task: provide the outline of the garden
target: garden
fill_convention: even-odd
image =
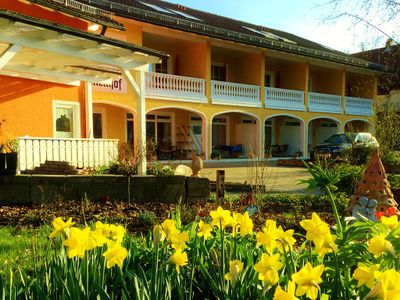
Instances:
[[[400,228],[396,206],[387,205],[391,192],[375,197],[379,203],[371,206],[372,199],[362,206],[360,186],[369,180],[374,168],[371,151],[365,151],[365,157],[360,159],[360,151],[350,152],[344,161],[323,161],[306,164],[311,179],[301,182],[309,188],[310,193],[300,194],[262,193],[256,190],[240,194],[227,194],[221,207],[214,194],[206,203],[142,203],[114,201],[113,199],[66,201],[61,198],[47,199],[29,206],[0,206],[0,262],[0,299],[400,299],[400,265],[398,257],[400,250]],[[400,165],[397,152],[382,155],[383,164]],[[394,194],[400,183],[398,175],[390,174],[388,178]],[[375,173],[380,176],[373,186],[379,186],[379,178],[386,181],[386,176],[380,169]]]

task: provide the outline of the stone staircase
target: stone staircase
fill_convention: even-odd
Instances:
[[[36,167],[32,170],[26,172],[26,173],[33,174],[37,174],[56,175],[75,175],[79,174],[78,170],[74,167],[69,164],[69,162],[57,161],[52,161],[46,160],[45,163],[40,164],[40,166]]]

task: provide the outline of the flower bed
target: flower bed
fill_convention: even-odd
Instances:
[[[102,299],[193,299],[198,298],[211,299],[285,299],[330,297],[334,299],[397,299],[400,295],[398,287],[400,264],[397,256],[400,250],[400,226],[396,215],[389,217],[382,216],[381,222],[377,223],[367,220],[341,222],[340,226],[332,228],[314,212],[310,219],[301,220],[300,225],[305,231],[304,235],[278,226],[274,220],[266,220],[260,231],[253,232],[253,221],[247,213],[237,213],[219,208],[185,226],[181,225],[180,210],[173,212],[170,218],[155,226],[152,232],[139,242],[135,242],[125,235],[125,229],[121,226],[99,223],[83,228],[73,227],[72,219],[65,222],[59,217],[53,221],[54,230],[51,234],[53,254],[44,265],[28,275],[21,272],[21,284],[4,283],[0,288],[6,296],[10,293],[18,298],[91,299],[98,297]]]

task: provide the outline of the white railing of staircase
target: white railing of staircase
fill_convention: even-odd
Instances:
[[[372,116],[373,112],[373,99],[361,98],[345,96],[345,113],[348,114],[357,115],[368,116]]]
[[[255,107],[261,107],[260,96],[260,87],[253,85],[243,84],[228,82],[216,81],[212,81],[211,88],[211,95],[213,104],[233,105]]]
[[[118,155],[118,139],[90,139],[68,138],[49,138],[27,137],[19,137],[19,153],[18,155],[20,171],[29,170],[39,166],[47,160],[54,161],[64,161],[68,162],[73,166],[79,168],[90,168],[108,164],[112,160],[116,159]]]
[[[281,109],[296,110],[305,111],[304,95],[304,91],[286,89],[269,87],[265,87],[265,104],[266,108],[274,108]]]
[[[194,102],[200,102],[202,103],[207,102],[206,92],[205,90],[206,84],[206,80],[197,78],[181,76],[160,73],[146,72],[146,97],[154,97],[162,99],[172,100],[176,100]]]
[[[320,93],[309,92],[308,97],[308,103],[309,111],[314,112],[323,112],[338,113],[342,113],[341,102],[342,97],[338,95],[336,95]]]

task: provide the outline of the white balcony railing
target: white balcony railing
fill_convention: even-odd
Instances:
[[[80,168],[86,168],[106,165],[112,160],[116,159],[118,155],[118,140],[112,139],[84,139],[48,138],[25,137],[19,137],[19,153],[18,157],[19,161],[19,169],[22,171],[28,170],[38,166],[47,160],[56,161],[64,161],[68,162],[73,166]]]
[[[87,13],[112,19],[113,15],[113,13],[93,6],[81,3],[77,1],[73,0],[52,0],[54,1],[64,5]]]
[[[261,107],[260,96],[260,87],[252,85],[227,82],[217,81],[211,81],[211,95],[213,104],[234,105],[242,106],[257,107]]]
[[[342,97],[337,95],[318,93],[310,92],[308,95],[308,103],[309,111],[312,112],[319,112],[338,113],[342,113],[341,102]]]
[[[206,81],[202,79],[159,73],[146,72],[146,97],[152,97],[161,99],[174,100],[186,101],[193,102],[207,102],[207,96],[206,98],[205,87]]]
[[[265,104],[266,108],[286,109],[289,110],[297,110],[304,111],[305,109],[304,96],[304,92],[302,91],[286,89],[277,88],[269,87],[265,87]]]
[[[357,115],[368,116],[372,116],[373,112],[373,100],[371,99],[362,98],[350,97],[346,96],[345,99],[345,112],[346,114]]]

